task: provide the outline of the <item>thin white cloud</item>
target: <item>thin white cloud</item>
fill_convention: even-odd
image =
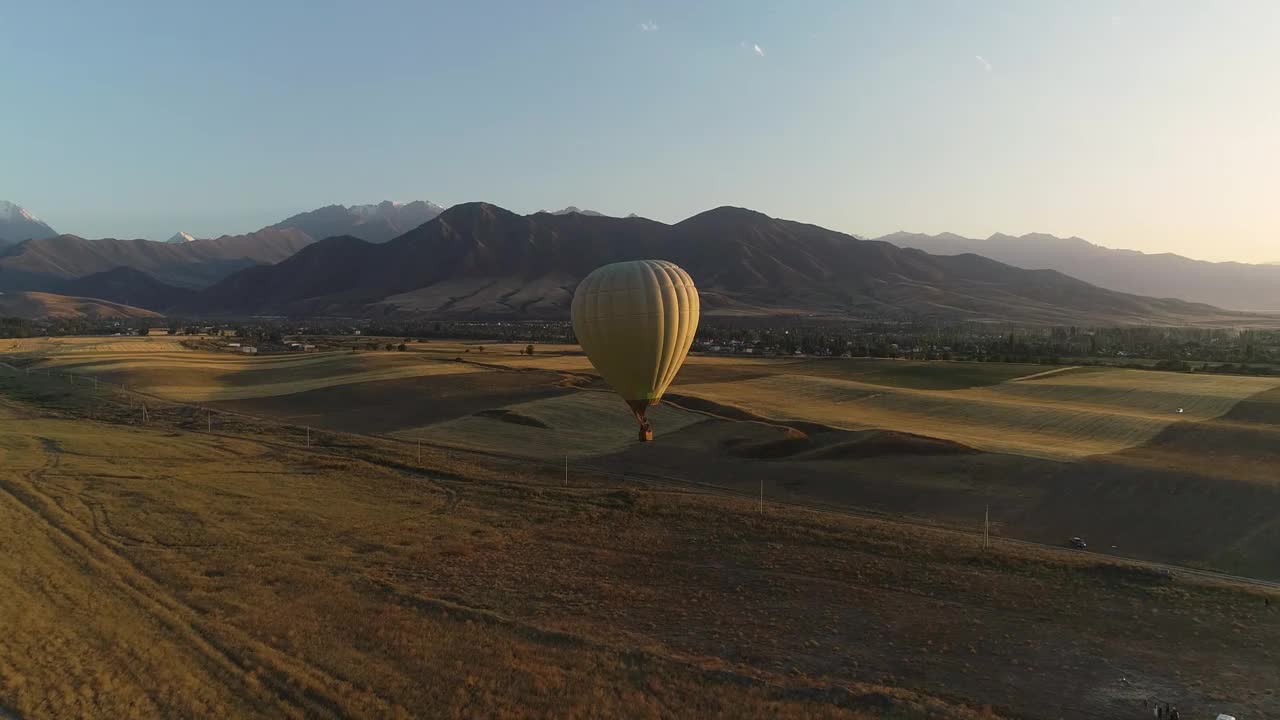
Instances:
[[[987,72],[991,72],[993,68],[992,64],[981,55],[975,55],[975,59],[980,63]]]
[[[642,32],[650,32],[659,30],[659,26],[655,21],[649,21],[640,23],[639,27]]]
[[[763,49],[757,44],[753,44],[752,47],[756,55],[760,57],[764,57],[765,53]]]

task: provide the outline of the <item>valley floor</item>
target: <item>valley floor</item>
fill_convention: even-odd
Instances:
[[[1223,712],[1255,718],[1280,712],[1273,670],[1280,662],[1280,593],[1263,588],[1178,576],[1101,558],[1000,544],[985,550],[973,536],[799,509],[638,482],[584,469],[565,475],[541,464],[425,448],[420,461],[413,443],[329,431],[303,436],[294,428],[226,414],[212,430],[189,408],[154,403],[142,425],[138,396],[0,368],[0,544],[23,551],[0,553],[0,706],[17,717],[673,717],[1121,718],[1150,716],[1143,703],[1155,697],[1179,705],[1185,718]]]

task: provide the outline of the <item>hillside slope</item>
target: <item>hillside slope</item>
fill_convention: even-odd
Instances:
[[[923,316],[955,319],[1041,323],[1246,323],[1252,318],[1193,303],[1140,297],[1103,289],[1052,271],[1027,271],[973,255],[940,257],[875,241],[867,241],[812,225],[775,219],[753,211],[728,207],[710,210],[671,226],[645,219],[543,214],[521,216],[486,203],[469,203],[452,207],[434,220],[385,244],[374,245],[349,237],[325,240],[274,266],[252,268],[236,274],[197,295],[181,309],[189,312],[242,313],[564,318],[577,281],[606,262],[658,257],[680,263],[700,285],[705,313],[723,315]]]
[[[118,319],[152,317],[160,317],[160,314],[152,311],[97,299],[38,292],[0,293],[0,317],[9,317],[33,320],[52,318],[67,319],[83,318],[104,319]]]

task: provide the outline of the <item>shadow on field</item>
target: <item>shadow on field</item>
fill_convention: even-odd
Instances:
[[[753,493],[763,484],[766,497],[846,506],[927,518],[979,529],[989,505],[994,533],[1057,545],[1078,534],[1101,552],[1175,563],[1266,579],[1280,579],[1280,483],[1275,480],[1276,459],[1280,457],[1280,389],[1248,398],[1220,420],[1174,423],[1147,444],[1116,453],[1067,462],[977,451],[957,443],[892,431],[841,431],[820,426],[801,429],[769,424],[731,409],[696,406],[700,411],[717,415],[649,445],[640,443],[592,460],[592,464],[618,472],[648,473],[711,483]]]
[[[482,372],[374,381],[330,387],[287,395],[208,403],[215,409],[259,415],[287,422],[307,424],[324,429],[363,433],[385,433],[447,421],[503,406],[564,395],[575,391],[563,385],[563,377],[560,373],[530,371],[526,372]]]

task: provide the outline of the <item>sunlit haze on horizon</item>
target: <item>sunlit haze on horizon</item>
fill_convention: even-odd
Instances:
[[[459,7],[412,2],[338,3],[270,2],[77,4],[0,0],[0,75],[6,106],[0,117],[0,198],[23,206],[61,231],[91,237],[167,237],[182,229],[200,236],[247,232],[324,204],[426,199],[444,205],[482,199],[522,213],[571,206],[673,222],[716,205],[735,205],[873,238],[893,231],[1077,235],[1104,246],[1246,262],[1280,261],[1280,92],[1280,2],[881,2],[614,2],[595,4],[486,2]]]

